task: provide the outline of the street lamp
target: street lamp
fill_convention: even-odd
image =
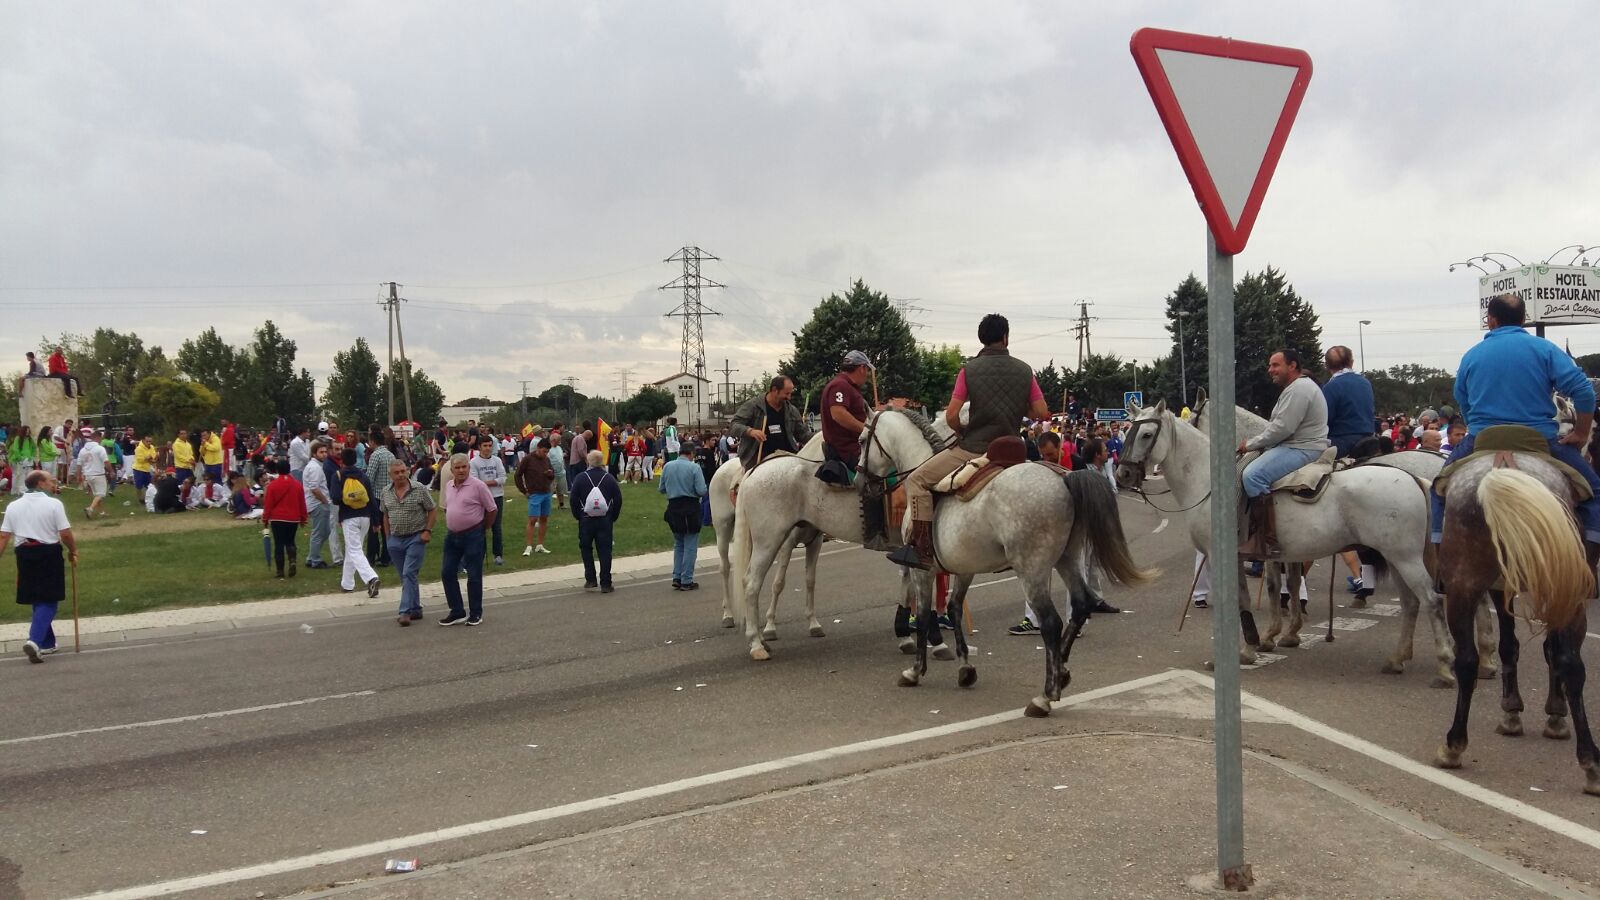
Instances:
[[[1358,324],[1358,346],[1360,354],[1360,368],[1363,373],[1365,372],[1364,353],[1364,327],[1372,324],[1372,320],[1360,320]]]
[[[1190,313],[1186,310],[1179,310],[1176,315],[1179,344],[1180,366],[1180,408],[1187,405],[1186,364],[1185,359],[1183,329],[1182,322]]]

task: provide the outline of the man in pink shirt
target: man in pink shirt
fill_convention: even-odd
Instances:
[[[446,511],[447,534],[444,545],[441,577],[449,609],[447,616],[438,622],[442,627],[463,623],[475,627],[482,623],[482,583],[485,552],[485,531],[493,525],[497,512],[495,501],[488,487],[470,474],[468,456],[458,453],[451,457],[449,463],[449,479],[445,481],[443,489]],[[467,607],[463,607],[458,573],[464,569],[467,574]]]

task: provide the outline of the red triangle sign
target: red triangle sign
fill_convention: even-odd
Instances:
[[[1221,253],[1233,255],[1244,249],[1311,76],[1311,57],[1302,50],[1148,28],[1137,31],[1130,40],[1132,53]]]

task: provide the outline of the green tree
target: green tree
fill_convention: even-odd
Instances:
[[[446,403],[442,387],[421,369],[412,367],[410,374],[411,410],[415,421],[430,427],[438,420],[440,412]],[[395,388],[395,400],[394,421],[399,421],[405,417],[404,372],[399,367],[409,365],[408,361],[396,360],[397,376]],[[378,396],[382,398],[383,410],[387,413],[389,375],[386,371],[379,379]]]
[[[222,399],[216,414],[233,421],[259,421],[264,417],[260,402],[249,389],[251,362],[247,354],[225,342],[212,327],[193,339],[184,341],[179,348],[176,360],[178,370],[192,381],[213,388]]]
[[[1455,377],[1444,369],[1408,364],[1365,373],[1373,386],[1376,411],[1381,415],[1400,413],[1413,415],[1426,408],[1437,409],[1441,406],[1454,406]]]
[[[23,376],[22,372],[19,371],[5,374],[0,380],[0,422],[11,423],[19,422],[21,418],[19,408],[16,386]]]
[[[209,417],[219,405],[220,399],[217,393],[204,385],[180,379],[161,376],[152,376],[143,379],[133,386],[132,399],[136,405],[149,410],[159,417],[166,434],[175,434],[178,429],[193,427]]]
[[[922,382],[920,389],[911,397],[923,403],[930,411],[942,410],[948,406],[956,379],[965,363],[965,358],[957,345],[941,345],[937,348],[927,347],[920,349],[921,358]]]
[[[323,403],[337,420],[346,427],[364,429],[371,424],[379,422],[385,405],[386,393],[380,393],[380,365],[364,339],[359,336],[349,350],[336,353],[333,359],[333,370],[329,377],[323,397]]]
[[[885,294],[871,290],[859,278],[844,297],[833,293],[817,305],[811,318],[794,337],[794,354],[780,364],[780,370],[793,377],[799,396],[814,396],[837,372],[844,354],[854,348],[862,351],[876,364],[881,397],[917,397],[923,385],[922,357],[909,325],[900,310],[891,303]]]
[[[642,426],[652,424],[673,414],[676,407],[676,399],[670,391],[651,385],[645,385],[633,397],[619,403],[617,410],[618,418],[625,423],[637,423]]]
[[[292,429],[300,423],[314,424],[317,409],[314,381],[306,369],[295,370],[297,343],[284,336],[270,319],[255,331],[253,340],[247,351],[250,359],[248,388],[259,401],[259,411],[248,421],[259,426],[270,426],[278,415],[284,417]]]
[[[572,419],[576,412],[589,398],[576,390],[570,385],[563,383],[557,383],[529,400],[530,408],[534,406],[546,407],[560,411],[564,421]]]
[[[1170,385],[1158,368],[1158,389],[1174,408],[1180,409],[1195,396],[1196,389],[1207,384],[1209,369],[1207,358],[1208,338],[1207,308],[1208,294],[1206,286],[1191,272],[1165,300],[1167,322],[1166,327],[1173,341],[1168,366],[1171,371]],[[1147,395],[1146,400],[1153,405],[1156,395]],[[1180,332],[1182,337],[1180,354]]]
[[[1052,357],[1044,368],[1035,371],[1035,378],[1051,412],[1061,412],[1064,392],[1066,388],[1066,375],[1054,366]]]
[[[63,334],[56,343],[42,342],[40,350],[47,355],[57,344],[63,347],[70,371],[79,381],[81,389],[78,400],[80,412],[87,415],[98,414],[107,408],[108,401],[117,401],[119,414],[137,413],[137,401],[132,401],[131,390],[136,383],[150,376],[174,377],[178,372],[159,346],[146,348],[142,340],[134,332],[123,333],[107,328],[97,328],[91,335]]]
[[[1088,354],[1084,359],[1082,366],[1075,372],[1066,377],[1066,389],[1075,393],[1080,403],[1093,408],[1121,408],[1124,391],[1131,389],[1131,372],[1128,364],[1115,355]]]

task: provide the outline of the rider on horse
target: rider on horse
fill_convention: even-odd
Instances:
[[[1596,496],[1575,506],[1591,569],[1600,558],[1600,478],[1581,451],[1590,439],[1596,402],[1595,389],[1575,362],[1553,343],[1525,331],[1526,309],[1522,299],[1514,294],[1501,294],[1491,299],[1486,312],[1488,334],[1464,355],[1457,374],[1455,398],[1467,423],[1468,435],[1454,446],[1448,461],[1453,462],[1472,453],[1477,435],[1490,426],[1506,424],[1522,425],[1538,430],[1547,440],[1553,457],[1583,475]],[[1575,424],[1568,436],[1559,439],[1553,397],[1557,391],[1571,399],[1575,413]],[[1434,493],[1432,541],[1441,542],[1445,500]]]
[[[1009,323],[1002,315],[990,314],[981,320],[977,335],[984,348],[968,361],[958,376],[945,416],[946,423],[960,438],[956,445],[939,452],[916,469],[904,483],[912,526],[909,543],[888,556],[891,562],[926,570],[934,563],[932,486],[965,464],[983,454],[993,439],[1015,435],[1024,417],[1047,418],[1050,412],[1030,365],[1008,354]],[[969,420],[965,426],[959,419],[962,406],[970,401]]]
[[[1248,539],[1240,545],[1239,555],[1252,559],[1276,558],[1277,552],[1271,491],[1273,483],[1319,458],[1328,446],[1328,407],[1321,390],[1312,379],[1302,374],[1298,351],[1286,348],[1273,354],[1269,360],[1268,375],[1282,389],[1267,427],[1258,435],[1239,444],[1238,452],[1264,451],[1244,469],[1242,479],[1250,525]]]
[[[764,394],[752,398],[741,405],[732,418],[733,432],[740,437],[738,455],[745,471],[753,469],[759,461],[777,452],[797,453],[812,436],[805,424],[799,410],[789,402],[794,390],[794,383],[788,376],[778,375],[773,378]]]

